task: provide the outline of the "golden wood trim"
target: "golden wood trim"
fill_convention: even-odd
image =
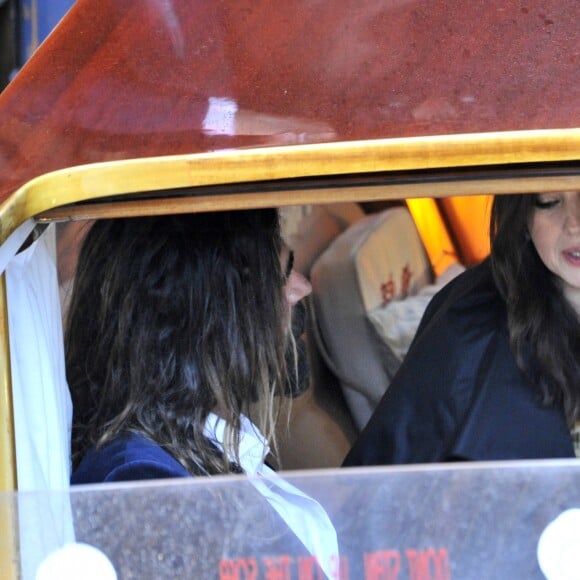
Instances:
[[[12,394],[8,325],[8,317],[6,293],[6,281],[4,273],[0,277],[0,492],[17,490],[16,459],[14,433],[14,424]]]
[[[519,177],[510,179],[462,180],[450,182],[403,184],[298,190],[279,190],[274,192],[223,194],[156,199],[134,200],[96,203],[59,207],[37,215],[38,221],[62,221],[186,213],[223,210],[248,209],[264,207],[279,207],[297,205],[319,204],[350,201],[374,201],[392,199],[434,198],[461,195],[483,195],[499,193],[544,192],[558,190],[580,189],[580,176],[565,176]]]
[[[0,244],[23,221],[54,208],[76,202],[95,200],[107,196],[185,187],[227,184],[306,177],[454,167],[483,166],[523,163],[568,161],[580,159],[580,129],[528,131],[406,138],[277,147],[105,162],[65,169],[37,177],[20,188],[0,207]],[[275,194],[259,194],[262,205],[271,205],[279,199]],[[290,203],[280,199],[281,205]]]
[[[3,579],[12,580],[18,578],[18,530],[17,507],[14,499],[15,495],[7,492],[14,492],[17,488],[16,456],[15,449],[13,408],[12,401],[10,362],[5,274],[1,274],[0,279],[0,492],[5,492],[0,494],[0,567]]]
[[[17,506],[15,498],[17,494],[0,494],[0,568],[2,580],[15,580],[20,577],[18,571],[20,567],[19,563],[18,540]]]

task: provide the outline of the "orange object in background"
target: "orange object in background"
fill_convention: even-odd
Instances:
[[[489,224],[492,201],[492,196],[486,195],[453,197],[439,199],[438,204],[458,251],[462,263],[467,266],[475,265],[488,256],[490,251],[489,232]]]
[[[442,274],[453,262],[460,261],[459,254],[449,234],[445,223],[435,200],[430,198],[415,198],[405,200],[412,216],[436,276]]]
[[[475,265],[486,257],[490,252],[489,237],[489,219],[492,196],[485,195],[443,198],[439,200],[428,198],[414,198],[406,201],[427,252],[436,276],[444,272],[451,263],[458,261],[467,266]]]

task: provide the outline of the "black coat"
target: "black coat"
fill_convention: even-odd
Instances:
[[[509,345],[506,307],[493,282],[490,264],[488,260],[480,265],[465,272],[441,290],[432,300],[422,320],[415,339],[404,361],[367,425],[345,460],[345,466],[420,463],[460,460],[488,460],[575,457],[572,441],[562,409],[545,407],[541,403],[539,391],[527,381],[518,369]]]

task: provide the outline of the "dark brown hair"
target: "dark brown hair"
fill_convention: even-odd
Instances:
[[[249,417],[268,438],[273,438],[278,396],[285,390],[286,376],[284,357],[287,314],[282,289],[284,278],[280,262],[281,240],[276,209],[106,220],[96,222],[88,233],[80,254],[66,332],[67,375],[74,407],[72,443],[74,467],[91,446],[100,447],[125,432],[137,432],[159,443],[193,473],[227,473],[233,467],[226,454],[218,451],[203,434],[206,417],[217,407],[228,424],[225,446],[238,457],[241,413]]]
[[[530,238],[528,228],[537,197],[533,194],[497,195],[493,202],[491,225],[491,261],[495,282],[506,302],[511,345],[519,367],[540,390],[546,405],[557,405],[562,407],[570,427],[580,418],[580,322],[576,312],[565,298],[557,278],[542,262]]]

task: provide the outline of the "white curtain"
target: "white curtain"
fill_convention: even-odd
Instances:
[[[17,464],[20,546],[23,578],[33,578],[39,562],[53,550],[74,539],[68,494],[70,471],[70,438],[72,407],[65,374],[63,332],[57,278],[55,229],[51,224],[38,239],[22,252],[16,254],[9,241],[0,248],[0,269],[6,264],[6,280]],[[30,224],[25,224],[14,235],[19,238],[30,229]]]

